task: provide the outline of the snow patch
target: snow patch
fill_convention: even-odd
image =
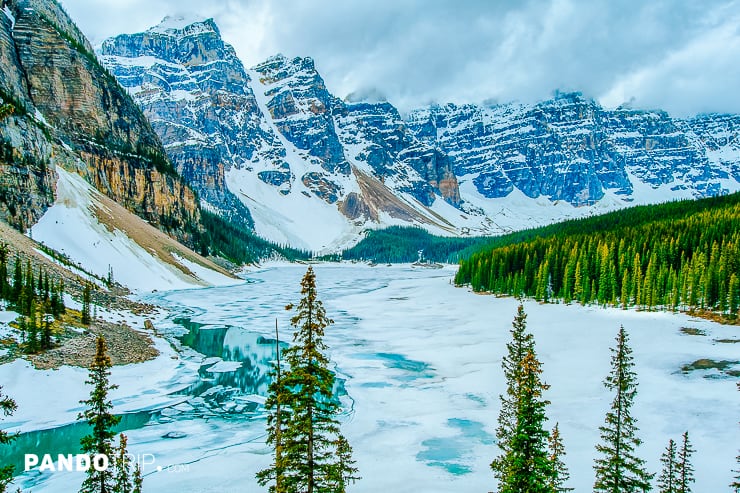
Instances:
[[[212,27],[207,27],[204,23],[208,20],[204,17],[196,14],[189,14],[185,15],[180,15],[166,16],[158,25],[153,27],[148,30],[150,32],[171,35],[178,31],[182,31],[187,29],[189,35],[193,35],[213,31]]]
[[[7,5],[5,5],[2,10],[11,23],[11,30],[13,30],[15,25],[15,18],[13,14]]]
[[[35,119],[40,122],[47,126],[50,126],[42,113],[37,109],[36,108],[34,115]]]
[[[11,396],[19,406],[14,414],[2,427],[21,432],[49,428],[75,422],[81,409],[79,401],[89,397],[90,388],[84,383],[88,376],[88,369],[66,366],[53,370],[36,370],[26,360],[18,359],[0,366],[0,379],[3,383],[3,394]],[[167,406],[183,399],[173,394],[188,384],[182,363],[170,345],[162,338],[153,340],[160,354],[157,358],[143,363],[115,366],[111,370],[110,381],[120,386],[110,393],[114,406],[114,412],[122,413]],[[150,389],[159,389],[155,394]]]
[[[189,279],[185,274],[136,243],[124,233],[100,223],[93,212],[97,204],[98,192],[79,176],[57,167],[58,177],[56,202],[32,228],[33,238],[64,254],[87,270],[105,279],[112,268],[114,280],[132,289],[149,291],[154,290],[183,289],[202,286],[194,279]],[[199,276],[223,285],[225,277],[215,272],[206,275],[206,268],[194,268]]]

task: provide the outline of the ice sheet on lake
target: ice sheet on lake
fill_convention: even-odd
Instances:
[[[350,489],[354,492],[458,492],[494,490],[494,483],[489,464],[497,452],[494,440],[500,393],[505,389],[500,366],[517,300],[476,295],[449,283],[455,270],[316,265],[319,295],[336,324],[326,329],[326,341],[340,377],[345,380],[347,413],[343,418],[343,430],[354,449],[362,480]],[[640,386],[634,409],[644,444],[639,452],[653,472],[659,469],[658,459],[669,438],[677,439],[687,429],[695,446],[696,491],[726,491],[740,440],[737,412],[740,399],[734,379],[710,370],[683,373],[682,366],[700,359],[738,360],[738,345],[716,341],[738,339],[738,329],[680,315],[561,305],[544,305],[526,301],[529,328],[534,332],[548,390],[550,425],[559,422],[575,492],[591,491],[597,432],[612,399],[601,383],[609,370],[610,349],[621,323],[629,331]],[[147,490],[166,492],[230,492],[258,490],[253,474],[270,463],[269,449],[264,443],[264,420],[234,420],[216,416],[157,424],[129,432],[133,453],[155,453],[161,465],[187,464],[187,472],[150,471],[145,480]],[[299,283],[306,266],[281,266],[247,274],[252,283],[238,286],[155,294],[147,300],[163,303],[201,323],[238,327],[271,338],[277,316],[283,340],[290,340],[289,314],[282,306],[299,299]],[[56,477],[33,488],[38,492],[72,491],[76,487],[70,479]],[[186,434],[178,440],[161,439],[168,431]],[[697,328],[706,335],[688,335],[681,327]],[[239,339],[227,342],[233,347]]]

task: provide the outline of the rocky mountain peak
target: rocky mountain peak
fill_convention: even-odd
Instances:
[[[292,114],[309,112],[316,115],[326,112],[337,102],[336,98],[330,94],[326,87],[323,79],[315,68],[314,60],[309,57],[296,57],[290,60],[281,53],[252,68],[253,71],[259,74],[259,83],[269,88],[266,94],[272,98],[271,112],[275,109],[274,118],[285,118],[288,112]],[[295,106],[297,101],[302,101],[304,108],[299,108]]]
[[[179,15],[165,16],[159,24],[148,29],[147,32],[167,35],[180,38],[181,37],[192,36],[207,33],[213,33],[220,37],[220,32],[213,18],[206,18],[192,14],[186,15]]]
[[[220,33],[213,19],[197,20],[181,17],[167,17],[158,25],[142,33],[124,34],[105,40],[102,44],[100,54],[104,57],[110,56],[137,59],[137,64],[152,64],[163,61],[181,64],[187,67],[208,65],[214,63],[225,62],[244,71],[233,47],[223,42]]]
[[[253,215],[257,232],[277,241],[310,248],[321,248],[339,242],[352,242],[361,228],[377,226],[390,217],[395,221],[435,225],[447,233],[456,230],[454,225],[429,209],[440,198],[448,203],[445,213],[459,215],[460,194],[448,157],[413,136],[392,104],[346,104],[329,92],[312,58],[276,55],[246,71],[232,49],[205,20],[188,24],[189,19],[169,19],[142,33],[116,36],[104,42],[100,59],[143,108],[181,174],[198,190],[200,198],[225,215],[241,217],[248,226]],[[327,231],[313,229],[314,238],[300,237],[301,220],[291,216],[311,210],[313,217],[328,223]]]

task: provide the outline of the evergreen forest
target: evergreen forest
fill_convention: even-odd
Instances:
[[[539,234],[523,241],[502,237],[495,246],[480,250],[461,262],[455,281],[459,285],[470,284],[474,291],[530,297],[543,301],[555,300],[627,307],[634,306],[650,310],[660,308],[675,310],[696,309],[714,311],[729,319],[736,319],[740,303],[740,207],[740,194],[692,202],[688,201],[633,208],[579,221],[572,221],[541,229]]]
[[[341,252],[341,260],[365,260],[383,263],[406,263],[418,261],[421,253],[422,260],[434,262],[457,263],[461,257],[461,252],[487,244],[491,241],[491,237],[442,237],[433,235],[419,227],[394,226],[379,230],[368,230],[363,239],[354,246]]]

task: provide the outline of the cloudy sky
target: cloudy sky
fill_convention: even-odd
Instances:
[[[611,108],[629,100],[635,107],[662,108],[680,116],[712,111],[740,113],[740,1],[712,0],[320,0],[60,0],[94,45],[115,34],[138,32],[157,24],[165,15],[195,14],[214,18],[227,42],[233,45],[246,66],[252,66],[279,52],[289,56],[312,56],[330,91],[342,98],[351,93],[381,94],[403,111],[432,102],[537,101],[550,97],[554,90],[577,90]]]

